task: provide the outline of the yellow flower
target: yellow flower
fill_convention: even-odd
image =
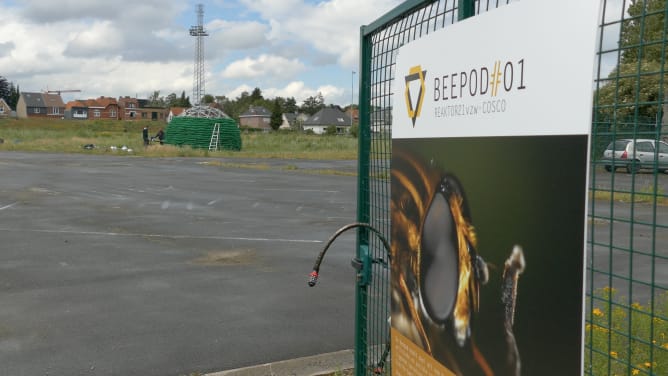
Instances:
[[[662,346],[666,349],[668,349],[668,343],[666,343]]]
[[[644,365],[646,368],[649,368],[653,365],[649,362],[645,362]]]
[[[608,329],[599,325],[594,324],[593,327],[594,330],[605,333],[608,333],[609,331]]]
[[[632,375],[638,375],[640,371],[637,369],[633,369],[632,371]]]
[[[610,356],[614,358],[617,358],[618,357],[618,353],[614,351],[610,351]]]
[[[592,312],[594,316],[601,317],[604,315],[602,311],[598,308],[594,308]]]
[[[639,302],[635,302],[631,304],[631,307],[637,310],[641,310],[642,308],[642,307]]]

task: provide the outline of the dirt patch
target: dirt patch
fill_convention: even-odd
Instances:
[[[241,250],[212,251],[191,261],[194,264],[212,266],[244,265],[250,264],[257,259],[254,251],[246,249]]]

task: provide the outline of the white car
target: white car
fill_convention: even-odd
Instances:
[[[606,170],[610,172],[620,167],[625,167],[628,173],[636,172],[642,169],[650,169],[664,172],[668,171],[668,143],[651,139],[620,139],[610,143],[604,152],[602,160]]]

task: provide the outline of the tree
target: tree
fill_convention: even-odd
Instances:
[[[620,46],[623,50],[622,59],[622,64],[629,63],[637,63],[640,50],[638,46],[642,43],[642,58],[651,61],[660,61],[663,48],[663,43],[656,43],[652,44],[649,42],[664,41],[664,12],[666,4],[666,0],[649,0],[643,1],[633,0],[627,11],[630,17],[623,21],[622,30],[620,38]],[[640,38],[642,31],[642,41]],[[642,17],[643,13],[647,16]]]
[[[8,104],[10,108],[15,109],[19,99],[20,93],[18,85],[15,87],[13,83],[7,81],[7,79],[0,75],[0,98],[4,99],[7,104]]]
[[[152,92],[154,93],[149,96],[148,102],[149,106],[154,107],[165,107],[165,102],[164,98],[160,97],[160,91],[157,90],[157,91]]]
[[[660,105],[658,104],[660,92],[664,91],[663,98],[664,102],[667,96],[668,80],[664,80],[664,89],[660,90],[661,77],[663,73],[661,63],[665,43],[663,34],[666,0],[648,0],[646,1],[632,1],[627,11],[629,16],[622,23],[619,47],[622,52],[619,63],[610,73],[607,80],[597,91],[595,96],[599,109],[599,115],[609,116],[616,115],[617,119],[637,115],[652,121],[656,118]]]
[[[325,107],[324,102],[324,98],[321,93],[318,93],[317,96],[311,96],[305,99],[301,107],[302,111],[310,115],[313,115]]]
[[[189,97],[186,97],[185,92],[185,90],[183,90],[179,102],[179,106],[182,107],[192,107],[192,106],[189,100]]]
[[[270,125],[273,130],[278,130],[282,124],[282,118],[283,112],[282,114],[280,102],[278,98],[274,100],[274,104],[272,110],[270,121]]]
[[[253,104],[254,104],[258,101],[263,100],[264,98],[262,95],[261,89],[256,87],[253,91],[251,95],[251,99]]]
[[[205,104],[210,104],[215,102],[215,98],[210,94],[205,94],[202,98],[202,103]]]
[[[6,78],[2,76],[0,76],[0,98],[2,98],[6,101],[8,101],[10,94],[10,85]]]
[[[8,100],[6,100],[7,104],[11,107],[10,108],[16,109],[17,104],[20,96],[20,89],[18,85],[15,88],[13,83],[10,83],[10,94]]]
[[[285,103],[283,107],[283,112],[286,113],[297,113],[298,109],[298,107],[296,101],[294,97],[290,97],[285,100]]]
[[[176,103],[177,103],[179,99],[175,93],[171,93],[165,97],[165,102],[168,108],[169,107],[176,107]]]

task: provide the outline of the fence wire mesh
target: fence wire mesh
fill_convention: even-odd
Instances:
[[[668,280],[668,215],[666,193],[668,177],[665,173],[668,166],[668,146],[660,143],[666,135],[663,131],[666,120],[664,92],[667,18],[666,0],[606,0],[601,2],[602,14],[599,26],[600,36],[598,49],[593,111],[588,242],[585,374],[592,375],[668,375],[668,327],[667,322],[668,304],[666,292]]]
[[[660,144],[667,136],[664,125],[668,120],[664,87],[667,83],[665,65],[668,23],[666,0],[601,0],[602,14],[599,26],[600,33],[594,89],[588,219],[584,373],[588,375],[668,375],[668,232],[668,145]],[[358,220],[371,224],[390,239],[390,173],[392,120],[391,111],[395,98],[394,77],[397,52],[400,47],[468,17],[490,11],[517,0],[447,0],[431,1],[409,0],[361,31],[360,135]],[[355,367],[357,375],[390,374],[389,333],[389,267],[382,262],[373,262],[371,283],[358,290]],[[361,230],[358,234],[358,256],[361,247],[368,247],[370,257],[375,260],[387,260],[382,242]],[[623,158],[621,150],[609,160],[602,158],[609,144],[628,144],[627,139],[638,145],[629,149]],[[649,147],[638,140],[650,140]]]
[[[362,60],[360,96],[360,145],[359,220],[370,224],[380,230],[389,240],[390,230],[390,203],[391,115],[395,92],[392,83],[394,77],[397,52],[400,47],[433,32],[453,24],[460,19],[463,6],[472,5],[472,10],[477,14],[488,11],[511,2],[513,0],[482,0],[471,2],[456,0],[409,1],[368,27],[362,29]],[[389,293],[389,266],[374,262],[371,285],[365,287],[357,307],[358,323],[356,343],[356,375],[390,374],[389,333],[390,298]],[[368,246],[372,258],[385,258],[386,254],[380,241],[363,234],[357,238],[359,243]]]

